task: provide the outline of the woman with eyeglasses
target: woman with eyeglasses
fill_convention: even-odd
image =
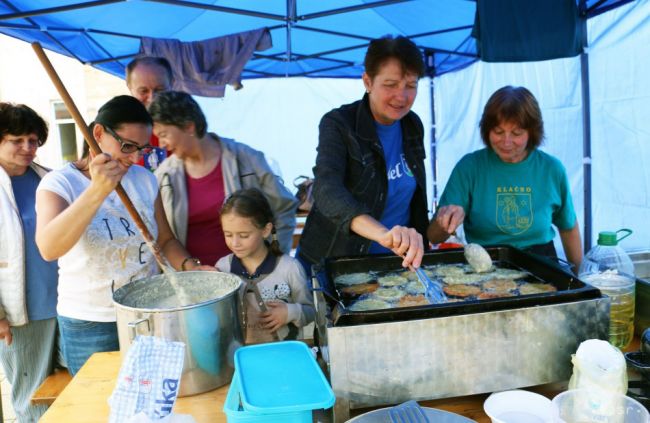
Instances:
[[[44,120],[33,110],[27,106],[0,102],[0,359],[8,381],[11,385],[11,400],[19,422],[36,422],[47,409],[45,405],[31,405],[30,400],[33,393],[47,376],[52,372],[56,351],[56,315],[57,263],[45,261],[35,245],[36,215],[34,205],[37,185],[48,170],[34,163],[38,148],[44,144],[48,135],[48,129]]]
[[[189,254],[174,237],[164,215],[155,176],[143,167],[135,166],[143,152],[148,148],[152,129],[152,121],[145,107],[132,96],[118,96],[103,105],[91,127],[92,133],[103,152],[98,155],[90,154],[81,159],[47,175],[39,185],[36,198],[37,222],[36,241],[43,257],[48,260],[59,259],[58,317],[63,353],[70,372],[73,376],[94,352],[119,350],[115,311],[112,302],[112,292],[132,280],[148,277],[159,271],[154,257],[114,189],[120,182],[167,259],[174,268],[181,270],[202,270],[212,269],[189,260]]]

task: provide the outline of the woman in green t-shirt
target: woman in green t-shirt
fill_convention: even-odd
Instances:
[[[434,243],[443,242],[463,223],[467,241],[483,245],[506,244],[546,256],[555,257],[556,253],[553,243],[555,234],[553,226],[558,228],[566,257],[577,269],[582,259],[581,237],[565,169],[559,160],[537,149],[544,137],[542,114],[536,99],[529,90],[523,87],[505,86],[492,94],[485,106],[480,123],[480,133],[486,148],[468,154],[462,158],[454,168],[440,200],[437,212],[428,229],[428,239]]]

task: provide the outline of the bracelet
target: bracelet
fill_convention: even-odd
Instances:
[[[186,271],[187,270],[185,267],[187,262],[190,261],[194,262],[197,266],[201,266],[201,262],[198,258],[189,256],[182,261],[181,268],[182,271]]]

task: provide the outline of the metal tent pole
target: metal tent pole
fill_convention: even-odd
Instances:
[[[583,136],[583,178],[584,208],[584,253],[590,250],[592,243],[592,178],[591,155],[591,136],[590,113],[590,95],[589,72],[588,42],[587,25],[587,16],[584,12],[581,16],[582,42],[583,50],[580,56],[581,74],[582,110]],[[581,11],[585,11],[585,0],[581,0]]]
[[[434,100],[435,86],[434,81],[435,71],[434,52],[427,52],[425,57],[427,69],[427,74],[430,79],[429,83],[430,105],[430,117],[431,121],[430,136],[431,136],[430,143],[430,158],[432,173],[432,197],[431,201],[432,207],[432,213],[434,213],[436,209],[438,201],[438,190],[437,183],[438,179],[437,164],[436,131],[435,106],[435,98]]]

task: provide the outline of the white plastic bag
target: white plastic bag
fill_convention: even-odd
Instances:
[[[572,362],[574,366],[573,373],[569,382],[569,389],[584,389],[597,392],[601,395],[616,394],[626,395],[628,382],[625,359],[620,350],[613,346],[608,342],[603,340],[591,339],[581,343],[577,350],[576,354],[572,355]]]
[[[125,422],[138,413],[142,413],[151,420],[160,420],[171,414],[179,390],[185,351],[185,344],[181,342],[174,342],[151,336],[138,336],[132,344],[121,366],[116,386],[108,401],[111,408],[109,423],[121,423]]]

